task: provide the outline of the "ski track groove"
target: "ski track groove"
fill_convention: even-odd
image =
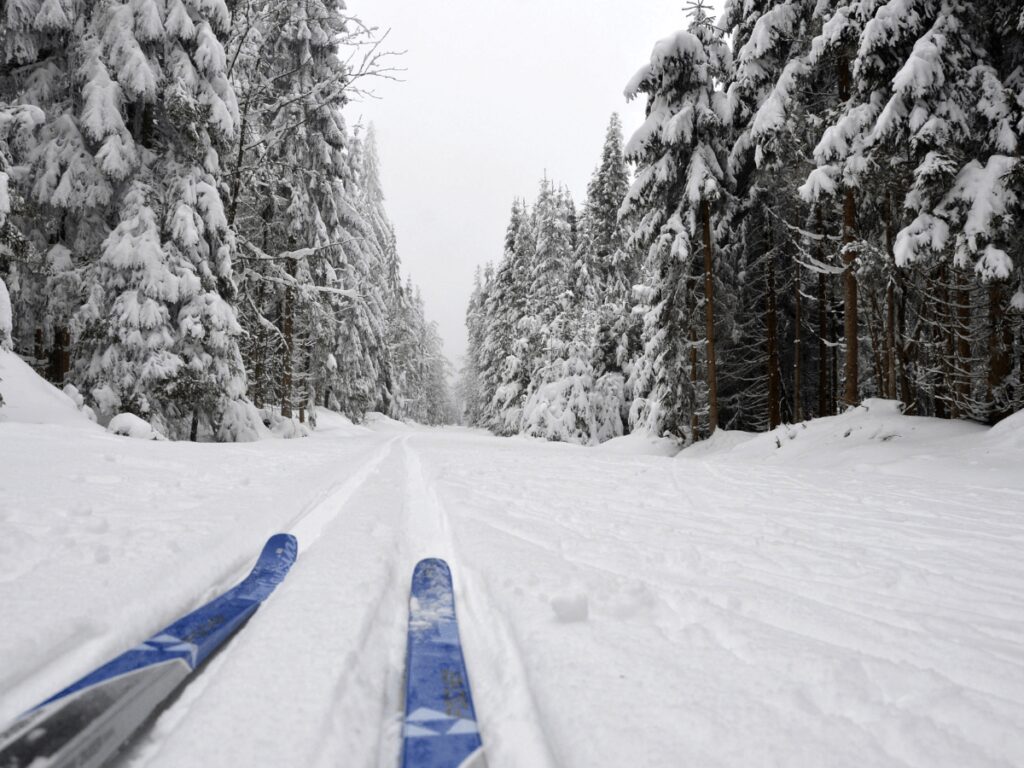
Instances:
[[[442,556],[450,563],[453,576],[459,627],[470,675],[471,687],[489,768],[528,766],[532,768],[555,768],[565,762],[555,759],[550,734],[546,731],[517,638],[507,620],[497,608],[484,580],[463,558],[447,510],[426,473],[409,436],[403,442],[407,471],[407,499],[412,503],[413,519],[432,532],[433,556]],[[420,547],[424,557],[432,555]]]
[[[315,500],[308,504],[305,510],[291,520],[287,525],[287,531],[297,538],[300,556],[319,539],[326,527],[336,521],[346,503],[364,486],[374,472],[390,456],[398,436],[391,438],[382,446],[352,474],[319,494]]]
[[[227,654],[218,652],[215,658],[192,674],[166,704],[158,709],[151,721],[150,727],[140,730],[114,761],[115,768],[142,768],[159,756],[163,741],[173,736],[188,719],[191,711],[206,690],[218,678]],[[345,506],[367,483],[393,453],[398,436],[390,438],[344,479],[319,492],[302,510],[282,527],[297,538],[300,556],[316,543],[326,529],[336,523]],[[246,567],[251,567],[251,558],[246,558],[248,566],[232,569],[231,575],[220,582],[200,604],[237,582],[237,574]],[[375,615],[382,609],[380,605],[365,620],[359,631],[360,642],[359,649],[363,649],[372,633]],[[336,690],[341,691],[351,675],[351,665],[336,686]],[[237,635],[229,639],[221,651],[230,651],[230,645],[239,639]],[[239,631],[240,635],[259,616],[258,612]],[[325,724],[331,719],[332,711],[323,714]],[[388,585],[381,589],[382,595],[394,586]],[[320,750],[314,750],[313,757],[317,756]]]

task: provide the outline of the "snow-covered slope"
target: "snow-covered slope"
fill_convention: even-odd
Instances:
[[[331,416],[310,439],[234,445],[194,445],[128,440],[97,430],[65,431],[0,422],[0,720],[5,720],[233,581],[272,531],[289,529],[299,537],[302,554],[287,581],[231,644],[133,746],[123,765],[162,768],[190,765],[396,765],[400,740],[402,674],[409,577],[418,558],[441,555],[452,564],[467,661],[490,768],[669,766],[986,767],[1024,765],[1024,423],[1018,416],[996,429],[903,417],[890,404],[872,401],[848,414],[759,436],[725,433],[674,458],[494,438],[467,430],[416,430],[374,418],[366,429]]]
[[[78,429],[98,429],[75,404],[68,396],[42,379],[20,358],[12,352],[0,350],[0,390],[5,404],[0,409],[0,424],[11,423],[47,425]]]
[[[988,428],[968,422],[904,416],[898,402],[870,398],[861,405],[835,417],[814,420],[794,425],[783,425],[769,432],[760,434],[725,432],[704,443],[697,444],[681,454],[685,458],[717,459],[729,462],[763,462],[771,464],[793,464],[831,466],[860,462],[885,465],[907,458],[930,453],[957,455],[963,452],[966,438],[982,436],[988,432]]]

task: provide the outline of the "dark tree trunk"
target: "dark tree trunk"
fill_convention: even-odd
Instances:
[[[775,268],[772,241],[770,237],[768,241],[769,251],[766,261],[765,286],[767,301],[767,362],[768,408],[769,429],[773,429],[781,423],[780,400],[780,371],[778,341],[777,314],[777,303],[775,289]]]
[[[859,354],[858,289],[855,271],[856,253],[852,246],[856,219],[856,205],[852,188],[845,191],[843,218],[843,262],[845,269],[843,276],[844,310],[844,330],[846,345],[844,372],[845,381],[844,400],[849,407],[859,404]]]
[[[714,287],[712,243],[710,212],[710,204],[705,200],[702,205],[705,287],[705,292],[707,363],[707,375],[709,391],[709,432],[714,433],[718,425],[718,393],[714,317]]]
[[[994,424],[1009,415],[1008,400],[1004,393],[1011,373],[1012,359],[1012,338],[1009,324],[1006,320],[1002,284],[994,281],[989,288],[989,317],[990,321],[988,394],[989,412],[989,423]]]
[[[970,338],[971,322],[971,300],[968,279],[961,270],[957,270],[957,316],[956,320],[957,350],[956,362],[958,383],[957,392],[957,398],[962,416],[968,414],[971,410],[971,371],[972,367]]]
[[[896,382],[896,334],[895,289],[893,277],[889,275],[886,282],[885,360],[886,376],[885,398],[897,399]],[[892,206],[891,191],[887,191],[885,211],[885,223],[887,250],[888,255],[892,262],[892,270],[896,269],[894,261],[894,230],[892,216]]]
[[[793,394],[793,419],[796,423],[802,420],[801,386],[802,338],[802,300],[800,267],[796,265],[794,300],[795,315],[794,320],[794,371]]]
[[[844,400],[848,406],[856,406],[859,402],[859,387],[858,293],[855,266],[857,254],[852,246],[856,224],[856,205],[853,188],[847,187],[844,194],[843,215],[843,259],[844,328],[846,347],[844,372],[845,382]],[[838,58],[838,84],[840,101],[845,101],[850,98],[851,82],[850,64],[848,56],[844,53]]]
[[[284,338],[284,358],[282,368],[281,391],[281,413],[283,417],[291,418],[293,414],[292,403],[294,352],[294,288],[290,283],[285,290],[282,309],[282,334]],[[287,259],[287,272],[290,278],[295,278],[296,267],[295,259]]]

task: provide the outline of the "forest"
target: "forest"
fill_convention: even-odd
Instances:
[[[342,0],[279,3],[266,0],[19,0],[1,5],[0,42],[5,64],[0,74],[0,345],[13,349],[103,421],[118,413],[135,413],[171,439],[247,440],[255,437],[259,420],[285,434],[305,434],[320,405],[359,419],[369,410],[428,424],[452,420],[448,373],[437,328],[427,320],[417,288],[402,278],[396,239],[385,208],[373,127],[349,126],[341,112],[373,79],[392,75],[395,63],[382,46],[382,33],[346,11]]]
[[[467,314],[470,349],[460,384],[470,422],[496,431],[592,445],[637,429],[696,441],[721,428],[757,431],[837,412],[872,396],[901,401],[906,413],[994,423],[1024,406],[1024,260],[1022,132],[1024,128],[1024,11],[1019,4],[979,0],[731,0],[717,22],[700,1],[689,8],[688,27],[657,42],[648,63],[628,82],[626,97],[647,99],[646,120],[624,144],[620,122],[614,116],[585,200],[578,209],[566,191],[545,178],[535,203],[515,202],[500,261],[479,273]]]

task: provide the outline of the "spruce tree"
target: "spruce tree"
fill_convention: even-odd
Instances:
[[[697,438],[700,418],[706,418],[707,430],[714,431],[718,419],[715,344],[712,212],[727,187],[727,102],[716,84],[724,79],[732,58],[723,36],[699,2],[693,9],[690,27],[656,44],[650,63],[640,70],[627,87],[627,96],[647,94],[647,120],[627,144],[626,155],[640,165],[623,210],[641,215],[634,237],[635,246],[647,249],[646,286],[642,297],[645,309],[644,351],[632,382],[636,399],[630,412],[633,424],[657,433],[665,431]],[[698,371],[702,351],[704,376]],[[689,368],[689,383],[683,372]]]

